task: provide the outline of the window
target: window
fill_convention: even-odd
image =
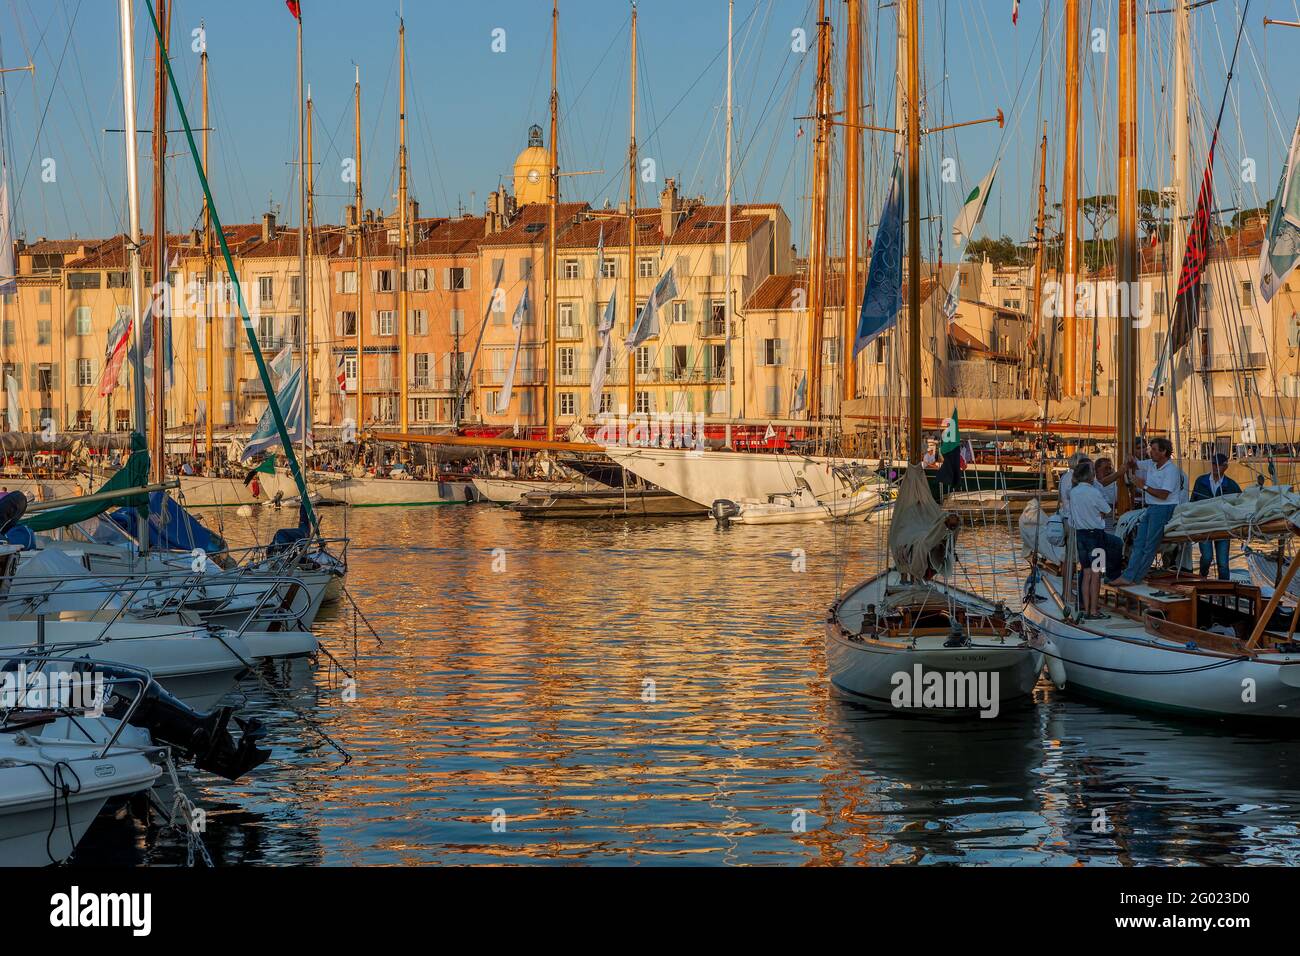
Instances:
[[[423,336],[428,334],[428,327],[427,314],[426,310],[417,309],[410,312],[408,318],[408,334],[418,336]]]
[[[519,261],[519,279],[524,280],[531,278],[533,272],[532,267],[533,264],[531,258],[524,258]]]
[[[839,337],[827,337],[823,339],[823,364],[835,365],[839,364],[840,341]]]
[[[576,397],[574,392],[560,392],[558,395],[558,414],[562,416],[572,416],[576,415]]]
[[[1213,284],[1207,281],[1202,285],[1200,304],[1200,311],[1208,313],[1210,310],[1211,304],[1213,300]]]
[[[688,376],[690,367],[688,346],[678,345],[672,347],[671,356],[671,372],[673,380],[680,380]]]
[[[47,288],[39,289],[38,298],[39,304],[46,305],[50,304],[52,299],[52,294],[51,290]]]
[[[356,294],[357,290],[357,271],[343,271],[342,278],[341,292],[348,294]]]
[[[428,269],[415,269],[413,275],[413,289],[416,291],[426,291],[429,289],[428,276]]]
[[[84,336],[92,334],[92,325],[91,308],[84,306],[75,308],[75,334],[79,336]]]
[[[684,301],[674,301],[672,304],[672,322],[675,324],[684,324],[689,322],[688,302]]]
[[[641,278],[648,278],[656,275],[655,263],[653,258],[644,257],[638,259],[638,276]]]
[[[14,320],[6,318],[3,321],[2,333],[0,333],[0,340],[5,345],[14,345],[16,341]]]
[[[712,275],[717,276],[721,276],[725,274],[725,257],[721,254],[714,254],[712,257]]]
[[[89,410],[83,409],[79,409],[76,414],[76,431],[91,431],[93,428],[93,413]]]
[[[763,357],[762,364],[766,366],[781,366],[783,363],[783,344],[781,339],[768,338],[763,341]]]
[[[40,365],[36,367],[36,389],[41,392],[52,392],[54,385],[53,369],[51,365]]]
[[[92,360],[88,358],[81,358],[77,360],[76,373],[78,386],[85,387],[93,385],[93,369]]]
[[[765,413],[770,417],[778,417],[781,411],[780,398],[780,390],[779,386],[767,386],[765,396],[766,400],[765,405]]]
[[[1247,308],[1253,307],[1254,303],[1253,286],[1253,281],[1241,281],[1241,306]]]
[[[296,306],[302,304],[302,288],[301,281],[302,277],[299,275],[290,276],[290,304]]]
[[[235,360],[234,356],[226,356],[223,369],[223,390],[227,392],[233,391],[235,386]],[[231,424],[232,420],[228,419],[225,424]]]
[[[648,391],[637,391],[635,399],[635,412],[643,414],[648,414],[653,412],[653,405],[652,394]]]
[[[394,281],[394,271],[391,269],[377,270],[374,274],[374,287],[376,291],[383,292],[391,292],[395,290]]]
[[[258,335],[259,345],[263,348],[273,348],[275,343],[274,334],[274,316],[258,316]]]
[[[650,347],[642,345],[637,348],[635,354],[635,370],[638,376],[649,375],[651,368],[651,362]]]
[[[391,310],[379,311],[377,321],[378,325],[377,332],[380,335],[393,335],[395,331],[395,312]]]
[[[357,334],[357,313],[354,311],[346,311],[342,313],[342,335],[348,337],[355,337]]]
[[[415,421],[422,422],[434,421],[435,415],[435,400],[428,398],[418,398],[413,400],[413,416]]]
[[[617,260],[612,258],[603,258],[601,265],[601,278],[617,278]]]
[[[725,335],[727,331],[725,317],[725,301],[711,301],[710,306],[710,316],[706,335],[715,336]]]
[[[127,288],[129,285],[129,273],[122,271],[111,271],[106,274],[106,282],[107,288]]]
[[[447,289],[450,291],[464,291],[470,288],[469,272],[467,268],[459,267],[455,267],[447,270]]]
[[[613,408],[613,393],[606,391],[602,391],[599,402],[599,413],[608,414],[612,412]]]
[[[429,353],[416,353],[413,357],[414,372],[412,385],[415,387],[426,388],[430,386],[430,357]]]
[[[50,320],[46,319],[41,319],[37,321],[37,345],[49,345],[52,340],[52,324]]]
[[[566,347],[557,349],[557,369],[559,376],[563,379],[572,379],[575,373],[576,364],[575,359],[575,349],[571,347]]]
[[[1156,290],[1153,294],[1153,314],[1158,315],[1164,314],[1165,310],[1165,294],[1164,290]]]
[[[128,410],[117,409],[114,416],[115,420],[114,427],[116,431],[121,432],[131,431],[131,412]]]
[[[101,274],[98,272],[76,272],[68,274],[68,288],[73,289],[99,289],[101,286]]]
[[[258,305],[272,305],[274,301],[274,278],[271,276],[260,276],[258,279]]]
[[[344,367],[346,386],[348,391],[354,391],[357,375],[357,356],[354,354],[344,355]]]
[[[581,278],[581,274],[580,261],[576,259],[565,259],[562,265],[562,277],[565,279],[577,279]]]
[[[709,346],[709,351],[710,367],[712,370],[712,377],[716,380],[725,380],[726,374],[726,370],[727,350],[725,345],[714,344]]]
[[[300,316],[287,316],[283,321],[283,339],[289,342],[296,342],[299,340],[300,324]]]
[[[375,402],[376,412],[376,420],[383,422],[389,422],[395,420],[396,402],[394,396],[381,396],[376,398]]]
[[[568,338],[573,337],[574,329],[574,304],[571,302],[562,302],[558,304],[558,313],[559,335],[562,338]]]

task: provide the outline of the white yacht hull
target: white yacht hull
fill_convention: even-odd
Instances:
[[[310,472],[308,476],[308,491],[319,495],[323,503],[350,505],[356,507],[387,506],[407,506],[464,503],[470,500],[471,486],[469,482],[432,480],[360,477],[324,472]],[[279,470],[276,474],[259,476],[261,480],[261,501],[273,500],[278,491],[284,499],[296,499],[299,494],[296,483],[287,471]]]
[[[797,478],[806,481],[813,495],[819,498],[834,498],[853,494],[858,490],[836,473],[835,468],[854,468],[875,481],[874,466],[865,460],[841,459],[786,454],[604,446],[605,454],[627,470],[644,480],[707,508],[720,499],[739,501],[746,498],[764,501],[771,495],[785,493],[798,486]]]
[[[766,502],[740,503],[740,513],[729,520],[736,523],[757,525],[807,523],[834,521],[845,521],[868,514],[884,504],[884,497],[876,492],[867,492],[850,497],[822,502],[812,505],[794,505],[779,502]]]
[[[548,493],[583,490],[586,486],[585,482],[571,481],[527,480],[485,477],[475,477],[471,479],[474,488],[481,500],[499,504],[513,504],[526,494],[532,492],[544,492]]]
[[[175,494],[182,505],[187,508],[210,507],[231,507],[258,502],[249,488],[240,478],[230,478],[177,475],[180,486]]]

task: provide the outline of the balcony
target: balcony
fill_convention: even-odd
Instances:
[[[725,319],[715,319],[711,318],[697,322],[697,336],[702,339],[719,338],[725,338],[727,334],[727,327]],[[733,320],[733,338],[735,333],[735,324]]]
[[[577,323],[569,326],[561,325],[558,327],[557,336],[557,341],[574,342],[582,341],[584,337],[583,327]]]
[[[1207,357],[1202,356],[1197,367],[1199,371],[1205,372],[1224,371],[1241,371],[1263,369],[1268,367],[1268,354],[1263,352],[1234,352],[1226,354],[1215,354]]]

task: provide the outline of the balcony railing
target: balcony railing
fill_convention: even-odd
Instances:
[[[697,333],[699,338],[719,338],[726,337],[727,333],[727,328],[725,319],[714,319],[710,318],[701,321],[697,323]]]
[[[581,341],[584,337],[583,327],[577,323],[569,326],[561,325],[558,327],[557,339],[561,341]]]
[[[1268,354],[1263,352],[1234,352],[1225,354],[1216,354],[1209,356],[1202,356],[1198,367],[1200,371],[1238,371],[1268,368]]]

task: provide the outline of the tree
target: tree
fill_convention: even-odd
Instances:
[[[1117,197],[1113,195],[1098,195],[1080,198],[1079,207],[1089,222],[1094,240],[1099,238],[1106,225],[1115,214],[1117,210]]]
[[[971,241],[967,248],[967,256],[972,259],[981,259],[987,257],[993,266],[997,268],[1013,265],[1020,265],[1026,263],[1026,251],[1015,243],[1010,237],[1005,235],[999,238],[985,237]]]
[[[1159,190],[1149,189],[1139,189],[1137,198],[1139,223],[1144,235],[1148,237],[1157,232],[1163,236],[1168,232],[1164,227],[1166,218],[1164,210],[1172,208],[1174,201],[1173,195]]]

